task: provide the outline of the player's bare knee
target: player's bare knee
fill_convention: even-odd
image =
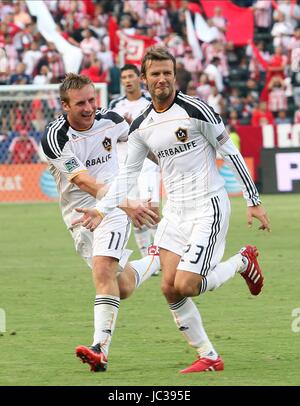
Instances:
[[[99,256],[94,256],[93,259],[93,268],[96,269],[108,269],[114,267],[116,267],[117,263],[117,262],[116,258],[111,257]]]
[[[186,283],[185,283],[180,282],[175,284],[175,288],[176,290],[181,296],[186,297],[192,297],[197,295],[198,294],[196,290],[193,286]]]
[[[111,280],[116,278],[116,268],[117,264],[116,259],[110,257],[106,257],[96,256],[94,257],[93,258],[93,272],[94,278],[96,281],[103,282]]]
[[[163,294],[167,299],[172,301],[172,299],[177,293],[175,289],[173,284],[171,284],[164,280],[162,280],[161,285],[161,290]]]
[[[131,295],[134,289],[134,287],[121,283],[121,284],[119,283],[120,298],[121,300],[126,299]]]
[[[181,273],[179,271],[177,276],[176,276],[174,285],[179,294],[185,297],[191,297],[198,296],[200,291],[201,284],[202,278],[201,276],[190,273],[185,273],[187,272]]]
[[[132,294],[136,287],[136,281],[135,272],[130,264],[127,264],[124,269],[124,270],[118,273],[118,277],[117,277],[120,295],[120,299],[124,299],[128,298]]]

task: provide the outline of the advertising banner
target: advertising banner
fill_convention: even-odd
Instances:
[[[278,193],[300,193],[300,148],[277,148],[273,149],[266,149],[262,150],[261,158],[262,172],[262,183],[263,193],[267,193],[271,194]]]
[[[22,164],[18,165],[10,164],[6,164],[0,165],[0,202],[23,202],[46,201],[56,201],[58,196],[54,179],[48,170],[48,164],[38,163],[36,164]]]

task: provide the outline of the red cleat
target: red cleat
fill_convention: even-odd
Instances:
[[[224,370],[224,363],[220,356],[215,360],[212,360],[208,358],[202,357],[201,357],[190,365],[190,366],[185,369],[181,370],[180,373],[183,374],[197,372],[221,371]]]
[[[254,246],[247,245],[246,247],[241,249],[240,252],[242,255],[248,259],[248,264],[247,269],[240,274],[245,280],[252,295],[258,295],[261,291],[263,286],[264,280],[263,275],[256,258],[259,254],[257,248]]]
[[[148,245],[148,255],[159,256],[159,247],[154,245],[150,245],[149,247]]]
[[[159,257],[159,247],[154,245],[150,245],[149,247],[148,245],[148,255],[151,256]],[[159,274],[159,269],[158,269],[152,273],[152,276],[158,276]]]
[[[105,371],[107,367],[107,360],[106,356],[101,352],[101,350],[99,343],[98,345],[90,347],[82,346],[78,346],[76,349],[76,356],[80,358],[80,360],[84,363],[88,363],[90,366],[90,370],[94,372],[96,372]]]

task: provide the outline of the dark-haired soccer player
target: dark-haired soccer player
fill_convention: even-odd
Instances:
[[[191,346],[196,349],[198,358],[192,365],[180,372],[185,373],[224,370],[224,363],[206,334],[200,314],[191,297],[216,289],[238,273],[245,279],[251,294],[258,295],[263,287],[263,276],[257,260],[258,252],[255,246],[248,245],[226,261],[221,262],[224,252],[230,214],[230,202],[216,164],[217,150],[236,174],[241,184],[248,208],[247,214],[248,224],[252,224],[253,218],[259,219],[261,230],[270,230],[270,223],[266,212],[261,204],[258,192],[251,178],[243,158],[231,140],[219,115],[203,101],[176,91],[176,60],[165,48],[155,47],[148,50],[143,58],[141,73],[152,99],[151,105],[131,124],[128,145],[128,154],[125,169],[114,182],[105,197],[97,204],[96,209],[81,209],[83,216],[78,222],[83,221],[88,229],[94,230],[126,195],[125,185],[133,186],[150,149],[158,158],[168,199],[163,211],[163,219],[159,224],[154,243],[160,248],[160,257],[163,274],[162,289],[176,324]]]

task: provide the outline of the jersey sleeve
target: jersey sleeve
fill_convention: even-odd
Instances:
[[[126,142],[128,139],[129,125],[124,118],[118,125],[118,141],[121,142]]]
[[[112,124],[113,122],[114,128],[113,132],[114,136],[114,139],[118,141],[127,141],[128,138],[129,126],[127,122],[121,115],[114,111],[102,108],[96,111],[96,120],[100,120],[102,119],[111,121]]]
[[[85,172],[88,170],[83,163],[79,160],[71,150],[68,142],[65,135],[63,133],[59,134],[52,132],[46,130],[41,143],[42,149],[46,157],[48,162],[53,165],[56,169],[70,181],[77,175],[81,172]]]
[[[235,174],[238,181],[242,189],[244,197],[248,206],[255,206],[261,204],[258,191],[252,179],[245,162],[241,154],[232,141],[222,122],[216,124],[201,121],[199,124],[200,131],[206,138],[209,142],[220,154],[223,159],[229,166]]]
[[[96,206],[98,210],[105,214],[107,214],[123,202],[135,185],[143,165],[143,163],[148,153],[149,149],[142,139],[138,129],[130,134],[128,141],[128,149],[126,162],[125,166],[121,169],[120,173],[114,181],[105,196],[98,202]]]
[[[246,164],[241,154],[234,144],[232,140],[230,139],[229,135],[226,131],[218,137],[221,140],[218,144],[217,149],[223,159],[229,166],[235,174],[237,179],[242,187],[243,194],[248,206],[255,206],[260,204],[261,202],[258,191],[252,179]]]

